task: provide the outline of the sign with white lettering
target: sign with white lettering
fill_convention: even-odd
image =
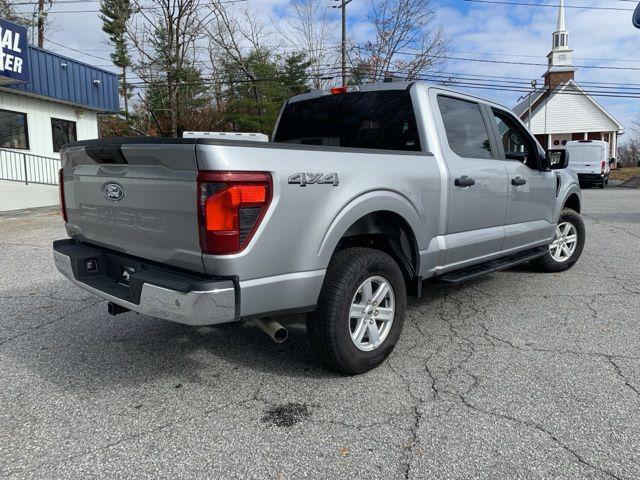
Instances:
[[[13,83],[25,83],[29,82],[29,72],[28,63],[27,32],[26,27],[17,24],[4,19],[0,18],[0,84]]]

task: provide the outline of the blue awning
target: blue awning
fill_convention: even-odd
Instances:
[[[117,112],[119,108],[118,76],[114,73],[77,61],[65,56],[30,45],[28,49],[28,54],[29,83],[2,85],[0,89],[15,90],[29,94],[41,96],[101,112]]]

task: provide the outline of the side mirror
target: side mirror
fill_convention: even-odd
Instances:
[[[635,10],[632,18],[632,22],[635,27],[640,29],[640,3],[639,3]]]
[[[556,150],[549,150],[546,155],[546,159],[548,167],[552,170],[563,169],[568,167],[569,161],[569,155],[567,151],[563,149]]]

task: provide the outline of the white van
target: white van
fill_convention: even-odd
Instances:
[[[577,173],[581,185],[597,185],[602,189],[608,182],[610,171],[609,146],[608,142],[597,140],[580,140],[567,142],[566,149],[568,153],[569,167]]]

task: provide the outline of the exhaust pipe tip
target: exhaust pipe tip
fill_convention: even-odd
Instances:
[[[288,338],[288,331],[285,327],[281,326],[274,332],[273,336],[273,340],[277,343],[281,343],[285,342]]]
[[[275,343],[280,344],[285,342],[288,338],[288,330],[278,322],[273,320],[258,319],[253,321],[257,326],[271,338]]]

